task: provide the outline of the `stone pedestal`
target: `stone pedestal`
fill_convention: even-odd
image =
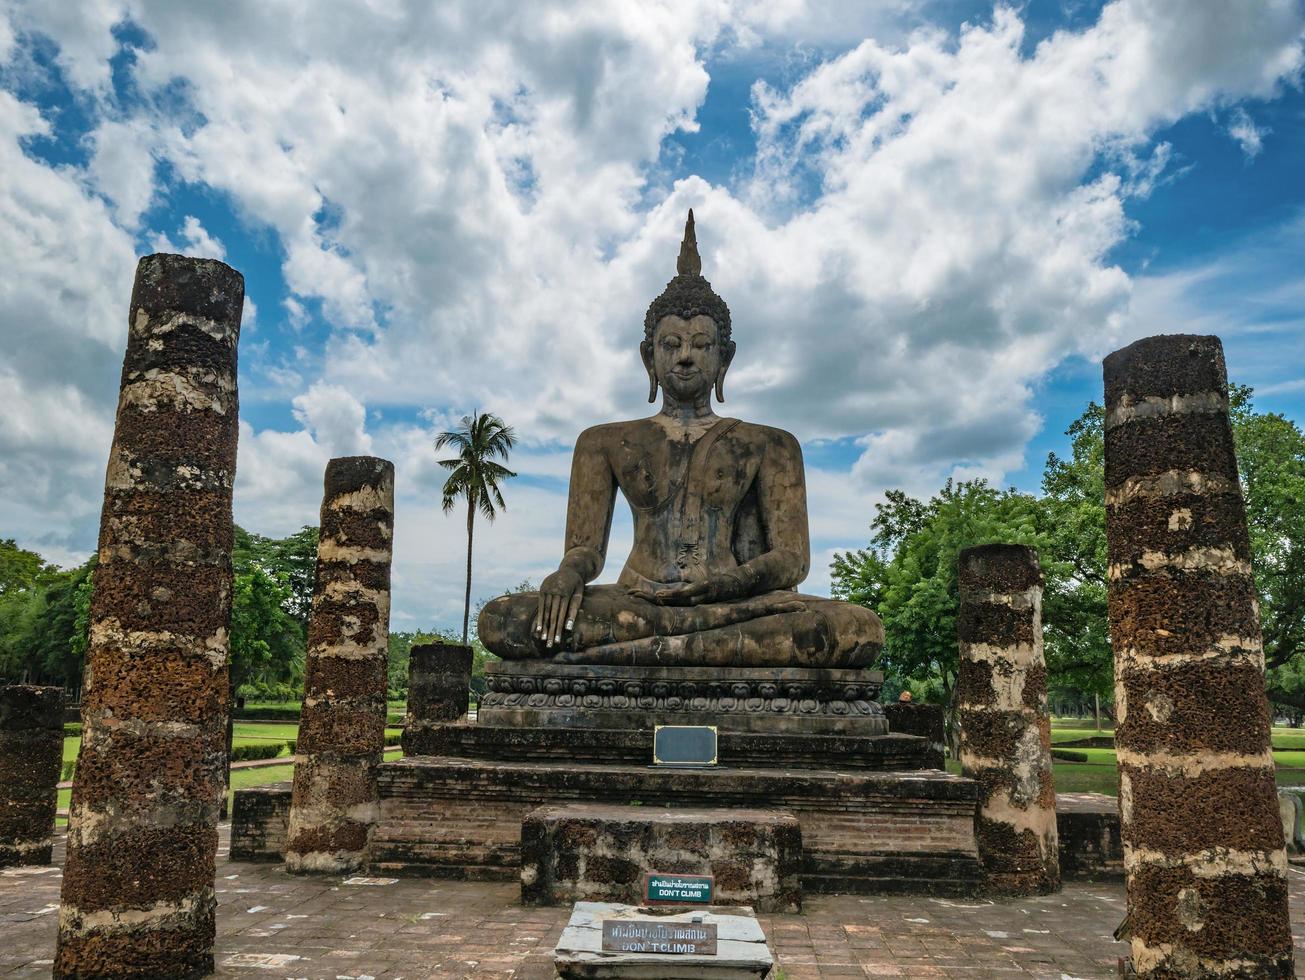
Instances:
[[[1287,864],[1275,786],[1261,636],[1248,533],[1228,412],[1227,380],[1221,343],[1215,337],[1163,336],[1141,340],[1105,358],[1105,469],[1110,629],[1115,661],[1120,800],[1133,966],[1139,976],[1293,976],[1292,934],[1288,915]]]
[[[1060,885],[1054,790],[1050,752],[1050,720],[1047,708],[1047,681],[1040,616],[1043,581],[1036,551],[1021,545],[994,544],[963,550],[958,559],[959,608],[957,623],[960,657],[957,692],[961,771],[979,783],[979,805],[976,817],[976,841],[994,891],[1005,894],[1039,894],[1056,890]]]
[[[232,585],[232,495],[238,431],[237,346],[243,299],[243,278],[219,261],[162,254],[142,258],[137,269],[114,436],[107,471],[92,601],[82,709],[83,739],[72,795],[54,977],[199,976],[213,969],[216,827],[223,797],[228,699],[228,638]]]
[[[61,688],[24,685],[0,686],[0,867],[50,864],[57,803],[57,786],[61,770],[63,737],[62,720],[63,692]]]
[[[881,672],[853,669],[673,667],[666,668],[569,665],[546,661],[497,661],[485,665],[488,690],[479,703],[477,725],[524,728],[651,729],[655,724],[714,725],[722,731],[816,735],[883,735],[889,730],[882,708],[875,700],[883,681]]]
[[[766,810],[736,809],[674,809],[604,804],[574,804],[542,807],[526,814],[521,827],[521,876],[523,905],[568,905],[578,901],[606,901],[642,904],[644,875],[649,873],[713,875],[712,905],[747,905],[761,912],[799,912],[801,905],[802,836],[798,819],[792,814]]]
[[[432,728],[463,719],[467,715],[473,655],[472,647],[435,641],[434,643],[413,645],[409,657],[409,687],[403,738],[404,754],[415,754]]]
[[[336,873],[356,870],[363,862],[368,836],[376,818],[376,769],[383,759],[386,706],[394,483],[393,463],[364,456],[332,459],[326,469],[312,614],[309,626],[304,700],[302,705],[286,849],[286,869],[292,872]]]

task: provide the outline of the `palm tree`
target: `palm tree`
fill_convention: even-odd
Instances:
[[[494,460],[498,457],[505,461],[516,440],[514,431],[497,416],[489,413],[475,413],[463,417],[458,430],[441,432],[435,442],[436,451],[452,445],[457,451],[457,457],[439,460],[439,465],[451,471],[442,490],[442,507],[445,513],[451,512],[459,496],[467,499],[467,564],[463,627],[463,644],[467,645],[472,575],[472,557],[474,520],[477,509],[491,522],[506,507],[498,482],[517,475]]]

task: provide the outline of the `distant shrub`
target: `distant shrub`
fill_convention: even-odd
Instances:
[[[1051,757],[1055,760],[1066,762],[1082,763],[1086,763],[1089,757],[1087,753],[1069,749],[1053,748],[1051,751]]]
[[[270,721],[282,721],[297,722],[300,718],[300,712],[298,708],[275,707],[248,707],[241,709],[233,710],[233,717],[237,720]]]
[[[260,760],[276,758],[288,744],[280,741],[237,746],[233,747],[230,757],[232,762]]]

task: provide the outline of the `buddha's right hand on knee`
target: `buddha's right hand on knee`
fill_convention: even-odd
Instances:
[[[551,648],[561,642],[563,632],[572,630],[583,597],[584,587],[583,577],[573,569],[563,566],[546,577],[541,585],[538,611],[532,629],[532,635],[543,641],[546,647]]]

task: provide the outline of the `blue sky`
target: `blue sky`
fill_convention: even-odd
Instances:
[[[506,516],[479,536],[477,596],[544,574],[559,557],[569,446],[584,425],[646,412],[636,350],[644,307],[670,275],[684,209],[696,208],[706,273],[732,307],[740,350],[722,411],[793,429],[807,452],[817,570],[807,586],[823,592],[831,552],[863,544],[874,503],[891,486],[926,495],[949,476],[979,476],[1036,490],[1046,453],[1065,450],[1064,429],[1100,391],[1100,356],[1151,332],[1212,332],[1224,337],[1232,379],[1257,387],[1259,407],[1305,419],[1300,261],[1305,234],[1305,98],[1301,90],[1302,10],[1295,0],[1257,0],[1224,13],[1171,0],[992,4],[897,0],[892,4],[782,3],[406,4],[180,4],[149,0],[0,5],[0,248],[11,276],[0,292],[8,418],[0,421],[0,533],[67,563],[93,549],[134,258],[158,249],[221,257],[246,275],[237,521],[275,535],[315,520],[322,467],[330,456],[369,451],[395,459],[400,477],[395,628],[456,621],[461,590],[459,521],[441,516],[431,436],[471,408],[500,411],[523,436]],[[620,569],[628,520],[614,536],[607,577]]]

